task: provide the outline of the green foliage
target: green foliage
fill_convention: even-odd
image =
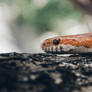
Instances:
[[[52,30],[51,26],[54,21],[55,23],[55,20],[60,19],[63,21],[64,20],[69,17],[80,18],[80,13],[67,1],[69,0],[49,0],[47,4],[44,7],[40,8],[36,6],[33,2],[33,0],[12,0],[11,6],[12,5],[16,5],[20,12],[19,17],[18,15],[17,21],[18,25],[26,24],[30,25],[34,25],[37,30],[38,33],[43,33],[41,32],[49,31],[51,28]]]
[[[54,1],[50,1],[44,8],[37,10],[37,14],[35,18],[35,22],[34,20],[36,27],[37,25],[38,30],[40,30],[40,32],[44,31],[48,31],[52,28],[49,26],[53,23],[51,22],[55,22],[56,19],[61,19],[62,21],[68,17],[71,16],[77,18],[81,17],[79,16],[81,15],[77,12],[78,11],[74,9],[72,5],[68,4],[70,3],[65,0],[63,2],[60,0],[52,0]]]

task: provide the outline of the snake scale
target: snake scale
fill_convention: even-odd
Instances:
[[[92,53],[92,33],[86,33],[82,34],[73,35],[63,36],[59,36],[47,39],[43,42],[41,46],[43,48],[41,49],[48,53],[60,53],[60,54],[64,53],[68,54],[66,53],[80,53],[78,54],[83,53]]]

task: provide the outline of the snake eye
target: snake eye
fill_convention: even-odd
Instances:
[[[60,39],[55,39],[53,42],[54,45],[58,45],[60,43]]]

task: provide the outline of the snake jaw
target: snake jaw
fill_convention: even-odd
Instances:
[[[57,46],[46,47],[43,49],[45,52],[50,53],[56,53],[60,54],[65,53],[88,53],[86,52],[91,53],[92,53],[92,48],[87,48],[83,46],[77,47],[78,46],[67,45],[61,44],[63,45],[59,45],[56,47]]]

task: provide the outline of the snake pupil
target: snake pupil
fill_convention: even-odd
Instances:
[[[53,42],[54,45],[58,45],[60,43],[60,39],[55,39]]]

